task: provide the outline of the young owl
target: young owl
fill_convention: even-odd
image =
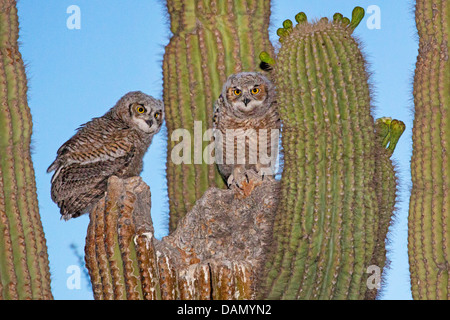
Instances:
[[[248,175],[249,171],[260,173],[260,178],[272,177],[274,164],[274,153],[278,151],[278,130],[281,126],[275,98],[275,89],[273,84],[262,74],[254,72],[243,72],[230,76],[225,83],[221,94],[215,104],[213,123],[215,131],[216,155],[216,162],[220,173],[229,186],[236,185],[240,187],[243,179],[249,179]],[[261,154],[270,156],[270,162],[262,158]]]
[[[67,220],[89,212],[106,191],[108,178],[113,175],[123,178],[139,175],[143,166],[143,157],[151,143],[153,136],[160,130],[164,117],[164,110],[163,103],[144,93],[138,91],[126,93],[103,117],[94,118],[80,127],[74,136],[67,141],[58,149],[56,159],[48,168],[47,172],[55,171],[51,180],[51,198],[58,206],[63,219]]]

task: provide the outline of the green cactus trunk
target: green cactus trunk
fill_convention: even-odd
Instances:
[[[31,159],[30,148],[32,125],[31,115],[27,102],[27,81],[24,66],[18,46],[18,19],[15,1],[9,0],[1,0],[0,5],[0,163],[0,299],[52,299],[46,243],[38,209],[34,171]]]
[[[170,231],[174,230],[178,222],[210,186],[223,187],[224,183],[214,164],[207,165],[201,158],[204,149],[211,141],[188,141],[191,148],[191,164],[184,163],[179,165],[173,163],[171,156],[173,147],[181,142],[171,140],[172,133],[177,129],[187,129],[194,138],[194,121],[201,121],[200,140],[205,131],[212,127],[212,119],[213,105],[220,93],[223,85],[229,75],[236,72],[257,70],[259,65],[258,55],[261,51],[274,52],[269,40],[268,31],[270,12],[270,0],[261,1],[249,0],[212,1],[196,0],[190,1],[168,0],[167,5],[171,23],[172,38],[166,48],[163,65],[164,97],[168,135],[167,175],[170,212]]]
[[[416,21],[419,37],[419,53],[416,66],[414,88],[415,117],[413,131],[413,153],[411,163],[412,186],[409,215],[409,234],[408,243],[412,293],[414,299],[450,299],[450,291],[449,263],[450,255],[450,197],[449,193],[450,181],[450,62],[449,58],[450,48],[450,3],[446,0],[416,0]]]
[[[273,231],[273,250],[266,264],[260,296],[271,299],[352,299],[375,298],[377,289],[368,290],[367,283],[368,277],[367,268],[373,264],[380,268],[380,275],[385,262],[384,242],[395,202],[396,182],[389,152],[381,147],[375,132],[374,122],[370,112],[371,100],[365,61],[357,43],[350,34],[362,18],[360,7],[354,10],[352,21],[335,14],[335,21],[330,22],[325,17],[316,23],[307,23],[305,13],[297,14],[298,25],[291,30],[290,23],[284,23],[284,28],[277,30],[282,44],[273,67],[274,77],[277,86],[282,124],[282,145],[284,153],[284,165],[280,201]]]

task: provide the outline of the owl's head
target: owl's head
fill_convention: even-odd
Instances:
[[[156,134],[161,128],[164,118],[164,107],[163,102],[139,91],[135,91],[128,93],[121,98],[113,109],[115,109],[118,116],[130,126],[149,134]]]
[[[228,103],[228,105],[236,115],[241,114],[248,116],[256,115],[257,116],[265,114],[270,107],[274,98],[274,90],[273,85],[266,77],[259,73],[255,72],[241,72],[243,73],[232,74],[227,80],[222,91],[222,95]]]

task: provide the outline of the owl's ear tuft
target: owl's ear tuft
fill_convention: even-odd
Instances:
[[[132,110],[134,103],[130,103],[128,108],[129,110],[129,115],[131,119],[133,116],[133,111]]]

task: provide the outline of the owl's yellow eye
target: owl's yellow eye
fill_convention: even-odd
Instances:
[[[145,112],[145,108],[142,106],[138,106],[136,109],[137,112],[141,114]]]
[[[237,96],[241,95],[242,91],[240,89],[236,89],[232,92]]]
[[[162,113],[158,112],[156,114],[155,112],[154,118],[157,120],[160,118],[161,114]]]
[[[252,94],[258,94],[260,91],[260,89],[258,88],[253,88],[251,91]]]

